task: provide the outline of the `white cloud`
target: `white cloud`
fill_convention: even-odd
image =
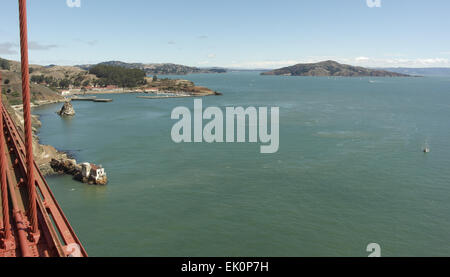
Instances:
[[[216,55],[214,54],[210,54],[209,53],[208,58],[212,59],[216,58]]]
[[[279,61],[260,61],[242,62],[238,62],[234,61],[229,65],[227,65],[227,67],[236,68],[259,68],[268,69],[272,68],[283,67],[293,65],[301,62],[302,61],[288,60],[281,60]]]
[[[67,0],[66,3],[69,8],[80,8],[81,6],[81,0]]]
[[[363,62],[368,61],[371,59],[367,57],[357,57],[355,60],[358,62]]]
[[[414,59],[400,58],[385,58],[381,59],[373,58],[369,58],[365,59],[355,58],[354,63],[358,65],[372,67],[450,67],[450,59],[446,58],[418,58]]]
[[[0,54],[5,55],[13,55],[18,53],[17,44],[13,43],[5,42],[7,43],[0,43]]]
[[[17,43],[11,43],[8,42],[4,43],[0,43],[0,54],[7,55],[14,55],[19,53],[20,51],[20,45]],[[38,42],[33,41],[29,41],[28,46],[29,50],[33,50],[42,51],[50,50],[56,48],[60,47],[59,46],[55,44],[42,44]]]
[[[48,45],[39,43],[34,41],[30,41],[28,45],[30,51],[31,50],[51,50],[51,49],[59,47],[59,46],[54,44],[50,44]]]
[[[94,46],[98,44],[100,42],[97,40],[85,40],[77,38],[78,39],[74,39],[74,41],[85,44],[89,46]]]
[[[49,65],[51,64],[63,66],[69,66],[87,64],[97,64],[97,63],[105,61],[105,59],[95,59],[97,60],[89,59],[75,59],[77,60],[67,59],[53,58],[49,57],[51,58],[37,59],[30,59],[30,64],[45,65]],[[20,61],[20,56],[19,59]]]
[[[367,6],[370,8],[381,8],[381,0],[366,0]]]

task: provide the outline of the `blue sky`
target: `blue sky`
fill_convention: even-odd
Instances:
[[[350,64],[366,66],[397,66],[424,67],[441,66],[450,67],[450,0],[380,0],[381,7],[369,7],[366,0],[280,0],[276,1],[256,0],[166,0],[162,1],[144,0],[80,0],[82,6],[69,8],[66,0],[28,0],[30,59],[31,63],[68,65],[100,62],[110,60],[151,63],[168,62],[204,67],[211,66],[220,66],[240,68],[274,68],[302,62],[312,62],[331,59]],[[0,57],[19,60],[18,5],[16,0],[2,1],[2,13],[0,28]]]

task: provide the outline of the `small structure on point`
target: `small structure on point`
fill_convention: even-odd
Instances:
[[[94,164],[88,163],[77,164],[76,160],[68,159],[52,159],[50,165],[56,174],[66,174],[73,175],[75,180],[88,184],[97,185],[105,185],[108,183],[108,179],[105,170],[102,166],[98,166]]]
[[[81,165],[81,169],[82,181],[85,183],[101,185],[103,185],[107,184],[107,176],[105,170],[101,165],[99,166],[89,163],[82,163]]]

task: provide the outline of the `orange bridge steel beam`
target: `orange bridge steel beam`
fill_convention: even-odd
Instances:
[[[37,210],[39,231],[43,235],[36,241],[34,241],[29,218],[25,214],[24,210],[20,210],[19,205],[13,204],[21,201],[25,203],[25,199],[21,199],[17,189],[26,184],[20,178],[20,176],[26,176],[27,171],[24,152],[25,146],[22,136],[3,105],[0,108],[2,112],[1,117],[3,117],[5,136],[7,144],[7,152],[9,149],[11,163],[7,175],[10,190],[9,191],[13,206],[13,212],[16,221],[16,225],[21,224],[21,226],[16,226],[16,231],[25,231],[27,232],[26,241],[22,242],[19,232],[18,239],[21,249],[23,244],[27,245],[25,249],[36,248],[30,253],[22,253],[21,256],[56,256],[61,257],[72,256],[87,257],[88,255],[56,200],[48,185],[40,171],[36,163],[34,163],[34,169],[37,174],[35,181],[36,188],[40,192],[36,202]],[[18,181],[14,180],[13,176],[18,176]],[[0,248],[0,257],[2,250]]]
[[[1,189],[2,211],[3,233],[3,244],[5,248],[12,247],[7,243],[10,243],[12,238],[10,224],[9,214],[8,191],[6,173],[7,167],[7,163],[5,151],[5,142],[3,132],[3,116],[0,115],[0,127],[2,130],[0,134],[0,175]],[[0,106],[2,106],[2,76],[0,71]]]

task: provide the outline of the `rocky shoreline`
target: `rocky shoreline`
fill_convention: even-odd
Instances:
[[[44,176],[59,175],[68,173],[56,170],[52,167],[52,160],[62,161],[70,164],[71,163],[76,162],[68,153],[58,150],[54,147],[50,145],[45,145],[40,143],[40,139],[38,135],[39,129],[42,125],[38,115],[32,114],[33,142],[33,149],[35,160],[39,168]],[[13,119],[16,123],[19,129],[19,130],[23,132],[22,128],[24,122],[23,117],[23,111],[22,105],[18,105],[14,106],[10,106],[11,108],[10,113]],[[66,102],[65,98],[60,100],[44,101],[39,101],[32,104],[31,107],[34,108],[46,105],[53,104],[62,103]]]
[[[50,165],[51,159],[70,159],[69,155],[66,153],[58,150],[52,146],[48,145],[41,144],[38,135],[38,131],[42,124],[37,115],[32,114],[33,142],[33,149],[35,160],[43,175],[47,176],[56,174]],[[9,111],[19,130],[23,133],[23,109],[22,105],[11,105]],[[31,107],[34,108],[45,105],[52,104],[60,103],[65,100],[53,100],[51,101],[39,101],[32,104]]]
[[[59,175],[72,175],[74,179],[80,182],[93,185],[105,185],[108,183],[108,179],[103,168],[90,163],[84,163],[80,164],[67,153],[58,150],[52,146],[40,144],[37,133],[42,124],[38,116],[33,115],[33,132],[34,140],[33,139],[34,148],[33,149],[36,161],[41,171],[44,176]],[[70,101],[65,100],[63,101],[51,101],[36,103],[34,107],[64,102],[63,106],[57,114],[62,117],[73,116],[76,114]],[[23,122],[23,118],[21,114],[22,110],[21,106],[14,107],[15,115],[19,120],[21,122]]]
[[[44,176],[59,175],[64,174],[75,175],[65,171],[57,167],[52,167],[52,160],[58,161],[61,165],[74,163],[77,166],[77,162],[68,153],[61,151],[50,145],[45,145],[40,143],[40,139],[38,135],[39,129],[42,125],[38,115],[32,114],[33,140],[33,149],[35,160]],[[64,103],[63,107],[59,110],[58,114],[61,116],[73,116],[75,113],[69,99],[63,98],[55,100],[46,100],[36,101],[31,104],[31,109],[51,104]],[[22,105],[11,105],[10,114],[23,134],[22,127],[24,123],[23,116],[23,109]],[[219,93],[215,92],[211,95],[209,90],[204,94],[200,92],[196,95],[189,95],[189,97],[215,95],[222,95]],[[82,178],[78,178],[77,180],[87,183],[92,183],[92,181],[86,180],[82,180]],[[54,166],[55,162],[53,162]]]
[[[132,89],[119,88],[118,85],[110,85],[106,83],[102,86],[98,85],[101,78],[79,67],[63,66],[50,66],[30,65],[31,97],[30,101],[32,109],[40,106],[70,101],[70,96],[80,95],[141,93],[169,92],[197,97],[221,94],[205,87],[197,86],[192,81],[166,78],[161,79],[156,76],[148,77],[143,71],[143,82],[137,84],[138,86]],[[24,133],[23,127],[24,123],[21,91],[22,91],[21,62],[4,60],[3,66],[0,70],[4,79],[2,86],[5,92],[3,96],[5,105],[13,120],[16,124],[20,134]],[[37,115],[32,115],[33,139],[33,153],[35,160],[43,175],[65,174],[64,170],[55,170],[51,165],[53,159],[64,163],[74,161],[69,154],[58,150],[52,146],[41,144],[38,134],[39,129],[42,125]],[[60,111],[60,116],[73,116],[74,112],[68,103]],[[111,77],[112,84],[119,81]],[[95,165],[88,164],[94,168],[99,168]],[[79,85],[75,85],[75,79]],[[132,73],[131,77],[135,77]]]

